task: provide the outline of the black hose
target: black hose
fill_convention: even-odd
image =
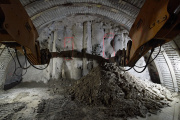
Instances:
[[[155,57],[148,63],[148,65],[152,63],[157,57],[161,51],[161,45],[159,49],[159,50]],[[146,66],[136,66],[135,64],[135,67],[140,68],[144,68]],[[147,63],[147,62],[146,61],[146,63]]]
[[[16,74],[16,69],[17,71],[16,66],[16,62],[13,56],[8,47],[7,48],[9,53],[13,59],[15,65],[15,69],[13,73],[13,75],[19,76]]]
[[[149,63],[151,56],[154,51],[154,47],[151,51],[151,52],[149,56],[146,64],[143,70],[141,71],[137,71],[133,66],[133,68],[137,73],[141,73],[144,72],[144,71],[147,67]]]
[[[42,70],[46,69],[49,65],[48,63],[47,66],[44,68],[39,68],[33,65],[29,59],[28,59],[25,47],[23,47],[24,53],[25,56],[30,64],[31,65],[36,69],[41,70]]]
[[[31,65],[27,66],[29,67],[26,66],[26,68],[23,67],[20,62],[17,52],[17,50],[15,48],[16,57],[19,64],[20,68],[24,69],[28,69]],[[25,61],[27,61],[27,58],[25,56]]]

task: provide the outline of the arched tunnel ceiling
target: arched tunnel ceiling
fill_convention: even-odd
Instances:
[[[28,13],[37,29],[38,29],[47,24],[51,22],[58,21],[63,18],[74,14],[92,14],[104,16],[119,23],[127,29],[129,30],[133,23],[137,15],[145,0],[128,0],[124,1],[120,0],[121,1],[109,0],[59,0],[37,0],[39,1],[31,0],[21,0],[21,2],[25,8],[27,12]]]

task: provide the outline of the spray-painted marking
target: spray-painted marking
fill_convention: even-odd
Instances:
[[[114,33],[106,33],[103,38],[103,58],[108,59],[110,58],[105,58],[105,52],[104,41],[108,34],[110,36],[106,39],[110,38],[114,38]],[[115,56],[114,44],[114,40],[113,42],[113,46],[114,56]]]
[[[73,56],[74,44],[74,38],[72,37],[65,37],[64,40],[64,49],[66,49],[66,46],[70,45],[69,46],[71,45],[72,46],[71,51],[72,49],[72,54],[71,59],[68,58],[68,59],[65,57],[64,56],[64,60],[72,60]]]

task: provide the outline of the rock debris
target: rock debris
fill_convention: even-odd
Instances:
[[[106,63],[91,70],[89,74],[76,81],[74,80],[67,80],[63,79],[55,80],[51,80],[48,84],[48,86],[40,84],[42,88],[38,88],[37,83],[25,83],[21,85],[13,90],[7,91],[6,94],[3,94],[0,99],[0,119],[5,120],[9,119],[28,120],[94,120],[111,120],[115,119],[124,120],[140,116],[141,117],[148,118],[152,114],[156,114],[161,112],[161,108],[171,105],[171,100],[173,99],[170,91],[158,84],[153,83],[148,81],[143,81],[134,77],[127,72],[123,72],[114,64]],[[172,107],[167,107],[171,110],[175,108]],[[33,88],[27,88],[26,84],[27,85]]]
[[[79,101],[90,106],[101,106],[105,107],[102,110],[104,113],[114,117],[124,117],[122,118],[141,116],[141,117],[145,117],[148,112],[155,114],[163,108],[163,107],[168,106],[168,101],[172,100],[171,92],[164,87],[158,84],[155,84],[151,82],[147,81],[143,81],[138,79],[131,75],[127,72],[123,72],[114,64],[105,63],[105,64],[95,68],[86,76],[83,77],[74,84],[68,91],[71,96],[71,99],[75,100],[74,99]]]

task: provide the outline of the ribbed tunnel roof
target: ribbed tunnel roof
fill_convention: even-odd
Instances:
[[[120,0],[121,1],[109,0],[59,0],[37,0],[39,1],[31,0],[21,0],[21,2],[25,8],[27,12],[31,18],[36,28],[39,28],[51,22],[58,21],[68,16],[76,14],[87,14],[100,15],[111,19],[119,23],[126,28],[129,29],[132,25],[137,15],[145,0],[128,0],[124,1]]]

